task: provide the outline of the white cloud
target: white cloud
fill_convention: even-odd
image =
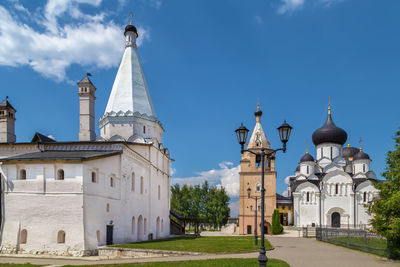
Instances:
[[[233,202],[233,199],[229,205],[230,211],[230,217],[238,217],[239,213],[239,200],[237,199],[236,198]]]
[[[260,16],[256,15],[254,18],[257,24],[263,24],[264,22],[263,18]]]
[[[338,3],[343,1],[345,0],[280,0],[280,4],[277,10],[278,13],[281,14],[292,13],[304,7],[306,3],[310,3],[312,2],[317,5],[322,5],[326,7],[330,7],[333,4]]]
[[[97,7],[102,0],[48,0],[43,15],[36,15],[35,20],[46,27],[46,31],[42,32],[22,22],[19,17],[13,15],[0,4],[0,65],[16,67],[27,65],[37,72],[46,77],[50,77],[59,81],[66,80],[66,69],[73,64],[92,67],[105,68],[117,66],[121,58],[124,45],[123,26],[117,25],[112,21],[103,22],[104,14],[89,15],[82,13],[78,4],[87,4]],[[148,29],[138,26],[139,37],[137,41],[138,46],[141,46],[144,40],[150,40],[150,34]],[[60,26],[58,20],[65,12],[75,21]]]
[[[290,180],[291,177],[294,177],[292,176],[287,176],[284,180],[284,181],[287,186],[285,190],[286,191],[283,191],[281,195],[288,197],[288,188]]]
[[[213,169],[196,173],[196,176],[189,177],[183,178],[172,178],[172,184],[181,184],[179,185],[187,184],[192,185],[201,184],[205,181],[207,181],[213,186],[223,186],[227,192],[230,197],[239,197],[239,177],[240,165],[234,166],[232,162],[223,162],[219,164],[219,169]]]
[[[304,5],[304,1],[306,0],[281,0],[281,4],[278,9],[278,13],[280,14],[289,13],[294,11],[300,8]]]

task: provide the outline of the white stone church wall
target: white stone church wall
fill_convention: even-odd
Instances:
[[[5,188],[4,199],[4,213],[6,216],[3,221],[4,227],[2,232],[1,249],[3,253],[11,252],[28,253],[45,253],[61,255],[83,255],[84,248],[83,229],[83,202],[81,182],[81,168],[80,164],[61,164],[57,166],[54,164],[34,164],[18,165],[18,167],[14,164],[2,164],[1,171],[4,176],[3,183],[3,188]],[[54,181],[54,174],[57,167],[62,167],[65,172],[65,180],[61,181]],[[26,168],[27,180],[17,180],[17,170],[21,167]],[[65,243],[57,243],[57,236],[59,231],[65,231]],[[23,230],[27,230],[27,241],[25,245],[21,243],[21,234]],[[47,186],[57,184],[57,191]]]

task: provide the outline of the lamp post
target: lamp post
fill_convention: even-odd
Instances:
[[[265,159],[272,159],[277,151],[281,151],[286,152],[286,143],[288,142],[292,128],[285,120],[283,124],[278,128],[279,134],[283,147],[278,149],[270,149],[262,147],[258,149],[248,149],[244,150],[244,146],[247,140],[247,136],[249,131],[243,124],[237,129],[235,130],[238,140],[238,141],[241,146],[241,153],[248,152],[255,155],[256,157],[261,159],[261,222],[261,245],[259,254],[258,259],[260,267],[265,267],[267,263],[268,259],[266,253],[264,243],[264,217],[265,219],[264,212],[265,193],[264,182],[264,167]]]
[[[255,244],[256,248],[258,246],[258,242],[257,225],[257,210],[258,206],[257,205],[257,201],[258,197],[257,196],[253,197],[251,197],[251,189],[250,186],[247,190],[248,196],[248,198],[255,199],[255,219],[254,230]]]

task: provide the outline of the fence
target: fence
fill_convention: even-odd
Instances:
[[[355,229],[331,228],[316,227],[316,239],[322,241],[340,245],[351,248],[356,249],[363,251],[372,253],[383,256],[387,256],[387,240],[379,235],[372,233],[366,230]]]

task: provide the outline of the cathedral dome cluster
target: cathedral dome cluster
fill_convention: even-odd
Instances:
[[[348,146],[343,148],[348,136],[345,130],[336,126],[332,119],[331,110],[329,106],[327,119],[324,125],[311,135],[316,148],[315,158],[307,151],[301,158],[294,175],[288,177],[288,195],[293,200],[294,214],[294,225],[299,226],[318,225],[338,227],[349,224],[353,227],[367,226],[371,216],[365,208],[365,204],[369,203],[378,195],[378,191],[371,180],[377,180],[374,172],[370,170],[371,157],[359,148]]]

